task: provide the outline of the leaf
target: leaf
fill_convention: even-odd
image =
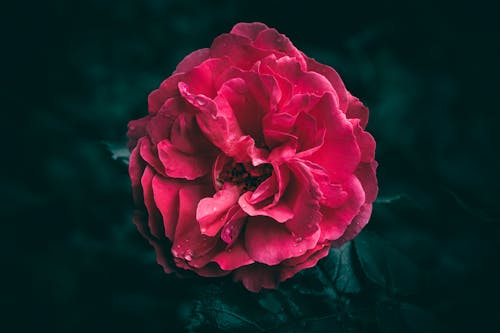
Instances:
[[[354,246],[362,269],[367,278],[372,282],[393,294],[405,296],[414,294],[419,290],[422,278],[418,267],[403,254],[389,245],[379,237],[369,232],[365,231],[358,235],[354,241]]]
[[[414,305],[406,303],[397,303],[389,301],[383,301],[378,304],[376,309],[378,326],[382,333],[399,333],[401,332],[414,333],[427,332],[425,333],[439,332],[437,323],[432,315],[424,310]]]
[[[107,150],[111,153],[111,157],[115,160],[120,161],[126,165],[130,164],[129,163],[129,160],[130,154],[129,150],[125,144],[120,144],[107,142],[103,142]]]
[[[336,271],[332,277],[337,291],[344,293],[358,293],[362,291],[362,285],[355,271],[352,247],[351,242],[349,242],[336,249],[331,249],[329,255],[324,262],[321,263],[322,267],[329,266],[334,266]]]
[[[364,313],[365,304],[361,307],[350,301],[348,296],[362,291],[361,283],[355,265],[353,248],[350,242],[337,249],[331,249],[329,255],[320,261],[316,267],[299,272],[296,276],[284,282],[275,290],[266,290],[259,293],[253,293],[246,291],[240,284],[219,284],[213,283],[193,288],[195,299],[191,304],[191,309],[181,315],[188,324],[191,332],[219,331],[224,332],[277,332],[323,332],[335,328],[336,332],[345,332],[347,327],[356,327],[360,323],[355,323],[353,318],[359,318],[353,313]],[[374,312],[363,314],[361,322],[375,322]],[[364,332],[353,329],[348,332]]]

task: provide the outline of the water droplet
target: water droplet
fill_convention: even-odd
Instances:
[[[214,206],[212,210],[215,212],[217,209],[218,208]]]
[[[279,44],[283,42],[283,40],[284,40],[282,36],[277,36],[275,40],[275,42]]]
[[[136,129],[136,126],[134,125],[130,125],[129,128],[132,132],[133,131]]]
[[[193,258],[193,254],[192,250],[187,250],[184,255],[184,259],[188,261],[191,261]]]
[[[206,228],[202,228],[200,229],[201,233],[204,233],[208,230]]]
[[[181,247],[181,245],[179,244],[176,246],[179,250]]]
[[[296,239],[295,237],[295,242],[298,243],[303,241],[303,238],[301,237],[297,237]]]
[[[231,251],[232,253],[232,248],[227,248],[226,251],[230,253]]]
[[[189,239],[185,239],[184,241],[185,243],[189,243],[190,240]]]
[[[204,99],[199,97],[195,97],[194,99],[194,103],[198,105],[199,106],[203,106],[208,102]]]

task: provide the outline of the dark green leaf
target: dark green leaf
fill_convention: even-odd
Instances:
[[[130,153],[128,148],[127,148],[125,144],[113,143],[108,142],[104,142],[104,144],[107,149],[111,154],[113,159],[122,162],[128,166]]]
[[[336,271],[331,277],[335,283],[335,287],[339,292],[346,293],[357,293],[361,292],[362,288],[361,282],[355,272],[355,262],[353,259],[353,254],[351,242],[349,242],[336,249],[331,249],[329,255],[321,265],[323,267],[330,267]]]
[[[400,295],[410,295],[416,293],[420,287],[421,277],[419,270],[416,265],[403,254],[388,244],[382,239],[374,234],[364,231],[354,239],[355,250],[358,256],[361,267],[367,278],[372,282],[382,287],[390,293]]]

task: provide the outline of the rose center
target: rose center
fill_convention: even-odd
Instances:
[[[254,167],[251,163],[238,163],[234,162],[227,163],[223,168],[217,179],[220,183],[229,182],[238,185],[243,185],[245,190],[252,191],[256,189],[262,182],[271,176],[273,168],[271,164],[262,164]]]

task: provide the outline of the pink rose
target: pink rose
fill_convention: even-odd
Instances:
[[[261,23],[238,23],[231,31],[216,38],[210,48],[195,51],[182,60],[174,72],[148,97],[149,115],[129,123],[129,147],[131,151],[129,170],[135,202],[139,207],[134,218],[138,228],[156,250],[158,263],[168,272],[187,270],[209,277],[222,276],[232,273],[234,280],[241,281],[248,290],[258,291],[262,288],[275,288],[279,282],[288,279],[301,270],[314,266],[330,249],[352,239],[367,224],[378,189],[376,175],[375,142],[372,136],[364,130],[368,120],[368,109],[348,92],[336,71],[311,59],[295,48],[287,37]]]

